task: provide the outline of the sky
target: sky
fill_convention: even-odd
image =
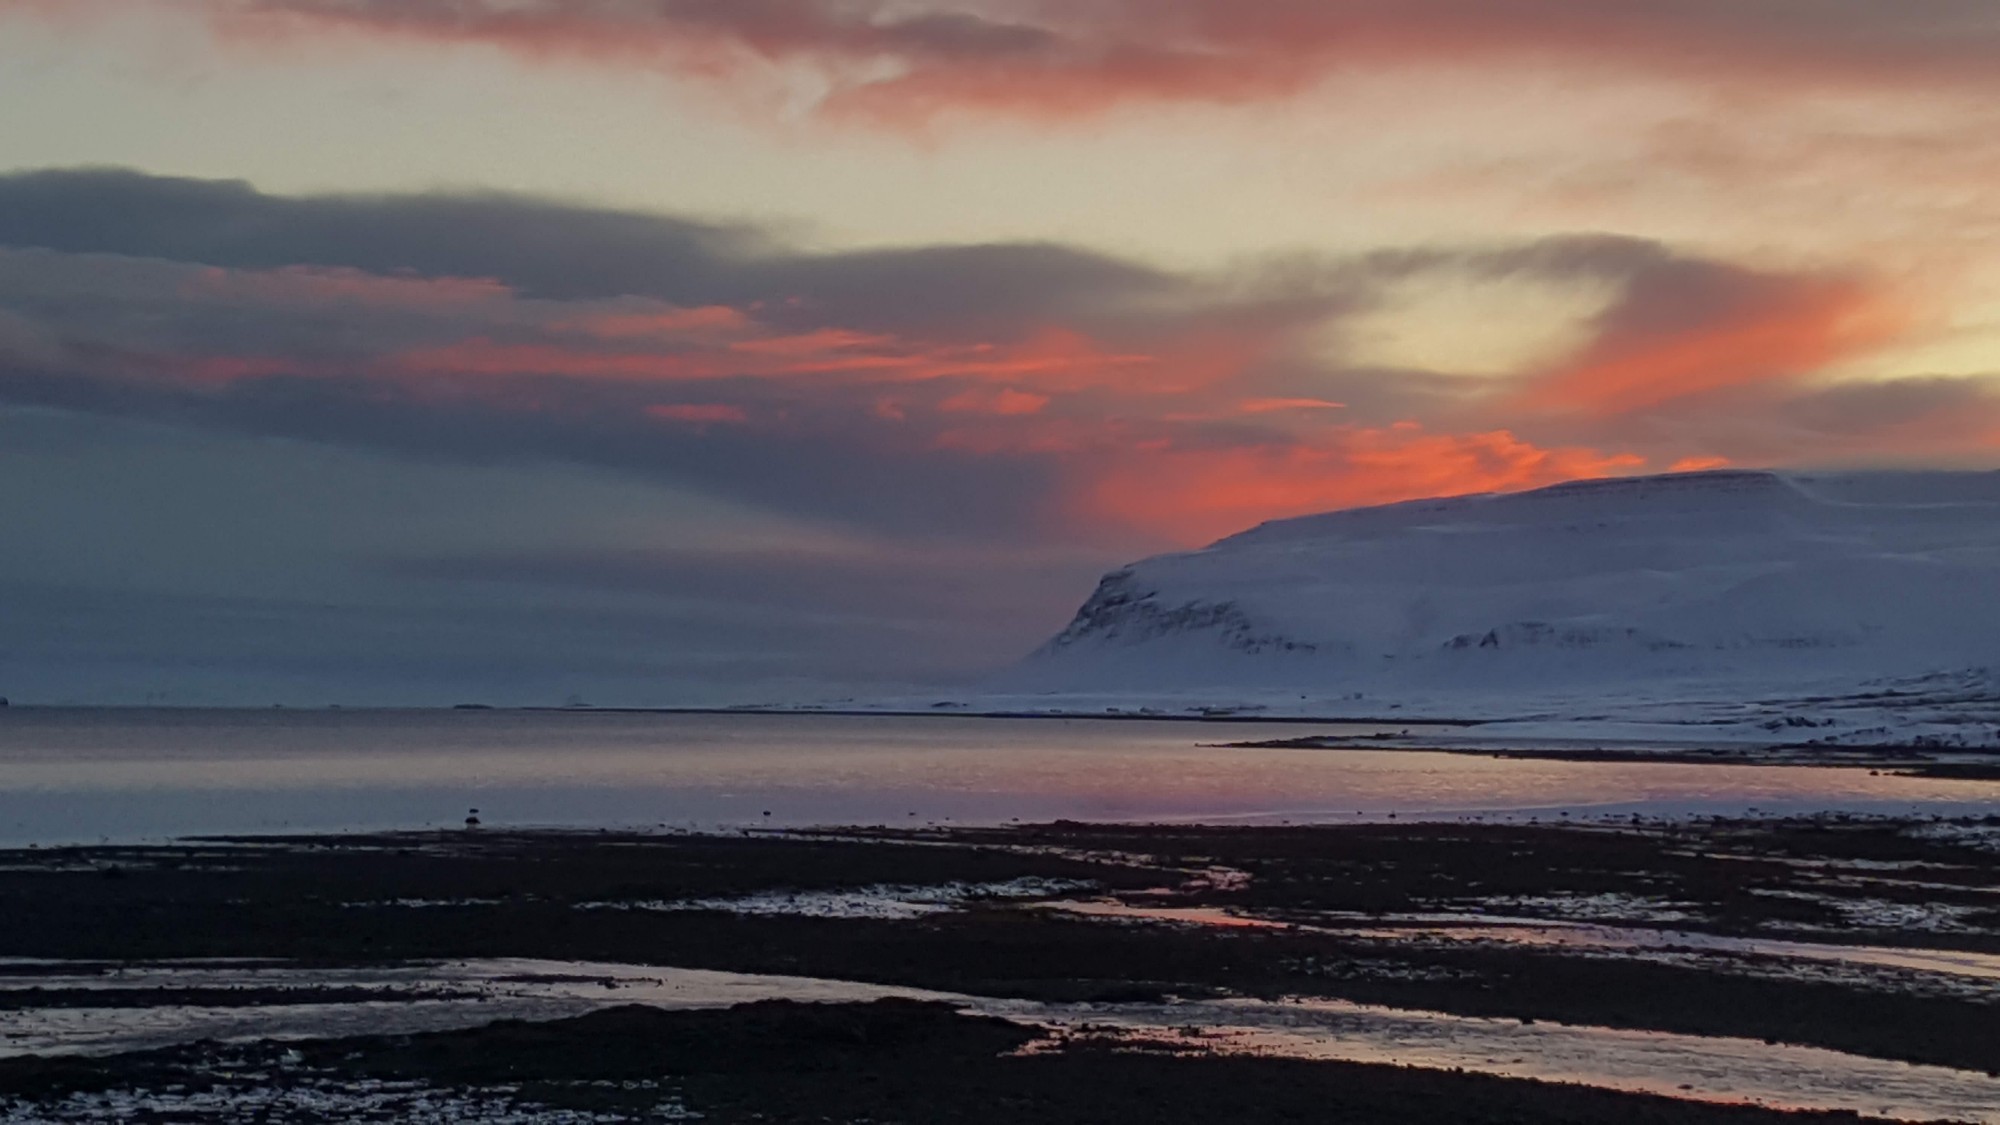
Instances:
[[[730,703],[957,690],[1011,664],[1059,630],[1104,570],[1276,519],[1334,508],[1599,476],[1725,467],[2000,466],[2000,6],[1989,0],[0,0],[0,693],[20,702],[217,704]]]

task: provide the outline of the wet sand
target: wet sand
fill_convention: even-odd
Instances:
[[[108,1120],[143,1089],[212,1087],[221,1071],[264,1074],[242,1097],[314,1093],[322,1108],[375,1098],[461,1099],[456,1115],[530,1121],[583,1105],[657,1121],[674,1105],[714,1120],[1601,1120],[1769,1120],[1775,1110],[1718,1106],[1741,1076],[1673,1083],[1653,1074],[1598,1090],[1529,1079],[1570,1073],[1534,1060],[1555,1024],[1589,1035],[1656,1033],[1820,1052],[1828,1087],[1793,1104],[1885,1111],[1835,1091],[1843,1065],[1948,1067],[1961,1106],[1975,1104],[2000,1059],[2000,822],[1813,820],[1526,826],[1420,824],[1300,828],[1199,828],[1058,824],[1016,829],[719,836],[465,832],[192,841],[173,845],[0,852],[0,959],[0,992],[0,1054],[60,1051],[61,1035],[194,1010],[233,1013],[252,1041],[0,1061],[1,1107],[26,1119]],[[716,1013],[605,1007],[639,995],[614,980],[587,980],[590,1006],[531,1008],[536,1020],[355,1040],[353,1031],[259,1046],[258,1013],[413,1012],[508,1007],[425,961],[518,957],[767,974],[910,991],[903,1001],[832,991],[830,1007],[740,1006]],[[1343,1034],[1376,1033],[1413,1013],[1446,1029],[1434,1044],[1362,1055],[1310,1050]],[[1251,1010],[1284,1036],[1173,1034],[1172,1016],[1211,1026]],[[146,963],[241,958],[223,977]],[[1474,1030],[1528,1060],[1520,1065],[1469,1049]],[[1337,1015],[1299,1031],[1293,1014],[1318,1002]],[[726,1066],[699,1046],[713,1040],[737,1044]],[[315,1118],[306,1098],[273,1119]],[[1785,1102],[1767,1073],[1759,1097]],[[1525,1030],[1496,1041],[1496,1020]],[[964,1077],[958,1098],[940,1070]]]

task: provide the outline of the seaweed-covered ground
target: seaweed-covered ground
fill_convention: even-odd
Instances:
[[[1228,828],[1049,825],[1013,829],[718,836],[481,832],[210,840],[164,845],[0,852],[0,1055],[35,1041],[43,1056],[0,1059],[0,1118],[15,1120],[208,1120],[255,1112],[270,1120],[741,1120],[1746,1121],[1776,1119],[1775,1111],[1472,1073],[1207,1050],[1202,1035],[1107,1034],[965,1013],[963,1004],[909,998],[817,1005],[765,1001],[712,1012],[622,1006],[613,980],[594,1010],[536,1022],[472,1020],[420,1033],[180,1043],[109,1055],[62,1053],[61,1032],[162,1011],[460,1011],[477,1000],[430,962],[514,958],[784,975],[1116,1014],[1125,1006],[1316,999],[1493,1021],[1732,1037],[1951,1069],[1976,1081],[2000,1067],[2000,818],[1983,821],[1798,820],[1526,826],[1457,824]],[[393,988],[358,969],[400,971]]]

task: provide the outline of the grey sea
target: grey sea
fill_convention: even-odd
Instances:
[[[498,827],[730,828],[847,825],[998,824],[1049,820],[1292,823],[1366,820],[1821,812],[1954,815],[1990,811],[1991,785],[1825,768],[1503,760],[1405,750],[1228,749],[1222,741],[1404,729],[1361,725],[959,717],[488,711],[237,711],[16,708],[0,712],[0,841],[9,844],[146,840],[198,834],[311,832],[459,826],[474,808],[483,824]]]

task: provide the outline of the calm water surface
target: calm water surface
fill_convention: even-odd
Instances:
[[[457,825],[474,806],[488,826],[695,827],[1001,823],[1055,819],[1292,822],[1424,817],[1830,811],[1960,814],[1991,811],[2000,785],[1872,776],[1861,770],[1517,761],[1405,751],[1232,750],[1203,745],[1227,740],[1395,729],[1358,726],[906,717],[470,712],[64,710],[19,708],[0,712],[0,843],[150,839],[196,833],[310,831]]]

